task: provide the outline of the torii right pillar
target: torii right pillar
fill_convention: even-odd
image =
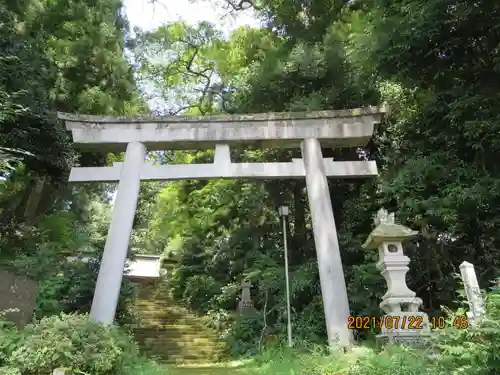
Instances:
[[[350,312],[336,228],[320,142],[316,139],[305,139],[300,146],[305,170],[307,191],[311,214],[322,295],[329,347],[347,347],[353,343],[353,336],[347,325]]]

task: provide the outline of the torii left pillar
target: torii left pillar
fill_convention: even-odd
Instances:
[[[109,228],[94,295],[91,310],[91,316],[94,321],[105,324],[112,324],[115,316],[129,244],[137,203],[140,187],[141,177],[146,151],[145,145],[139,142],[132,142],[127,145],[124,162],[122,168],[110,226]]]

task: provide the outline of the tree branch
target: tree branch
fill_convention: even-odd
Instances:
[[[259,353],[262,349],[262,344],[266,329],[267,329],[267,313],[268,293],[268,289],[266,289],[265,294],[265,301],[263,309],[263,318],[264,326],[261,331],[258,348],[259,348]]]
[[[233,11],[241,11],[246,10],[252,8],[258,11],[262,10],[262,7],[256,5],[254,1],[252,0],[235,0],[237,1],[231,0],[224,0],[224,1],[232,10]]]

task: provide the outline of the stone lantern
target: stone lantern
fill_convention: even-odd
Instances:
[[[385,314],[376,323],[381,329],[381,334],[377,337],[381,342],[396,343],[405,343],[415,346],[422,346],[425,342],[424,337],[430,330],[427,314],[419,311],[422,301],[406,284],[406,274],[409,270],[408,265],[410,260],[403,252],[402,242],[415,236],[418,232],[404,226],[395,223],[393,213],[389,214],[385,209],[380,209],[374,221],[376,228],[372,231],[363,245],[364,249],[379,249],[379,259],[376,266],[386,281],[388,289],[379,305]]]

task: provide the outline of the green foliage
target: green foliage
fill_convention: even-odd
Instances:
[[[166,371],[156,363],[139,356],[137,346],[131,338],[119,328],[110,326],[105,326],[92,322],[87,315],[61,314],[45,318],[20,330],[10,327],[0,327],[0,373],[4,375],[31,374],[35,375],[52,373],[55,368],[63,368],[74,373],[98,375],[111,374],[137,375],[148,374],[160,374]]]
[[[325,355],[325,353],[319,350],[310,350],[292,349],[284,347],[276,347],[266,350],[260,355],[255,358],[255,371],[248,371],[249,374],[291,374],[291,373],[319,375],[342,373],[348,366],[348,360],[341,355],[336,353],[331,355]]]
[[[127,356],[137,354],[137,349],[128,337],[113,327],[107,327],[94,323],[85,315],[63,315],[41,319],[39,323],[25,328],[26,338],[18,348],[13,351],[8,361],[9,365],[20,369],[23,374],[29,374],[50,373],[54,368],[61,367],[92,374],[108,374],[115,373],[121,369]]]
[[[4,244],[5,248],[10,243],[10,251],[0,251],[0,260],[3,266],[38,282],[37,301],[35,313],[37,319],[61,312],[69,313],[78,312],[85,313],[90,311],[95,284],[97,278],[102,250],[109,220],[109,206],[95,203],[88,206],[85,211],[93,219],[92,223],[87,222],[80,216],[83,212],[76,214],[70,211],[64,211],[45,216],[38,222],[35,228],[29,227],[22,236],[21,240],[14,248],[12,240]],[[129,280],[124,280],[121,291],[117,313],[118,322],[125,324],[132,324],[135,320],[135,315],[131,305],[136,293],[135,288]],[[88,261],[81,261],[86,257]],[[68,256],[75,257],[69,260]]]
[[[397,347],[393,348],[389,348],[382,353],[370,356],[365,359],[360,361],[349,370],[348,375],[366,375],[370,374],[377,375],[390,375],[394,374],[409,375],[414,375],[421,374],[428,371],[432,371],[432,365],[422,354],[408,348],[402,347]]]
[[[498,359],[500,336],[499,314],[500,310],[500,292],[497,286],[487,297],[486,315],[477,325],[464,329],[453,328],[436,330],[432,334],[429,348],[425,350],[417,350],[402,346],[385,347],[382,351],[365,347],[356,347],[346,353],[335,352],[328,355],[319,347],[307,350],[283,348],[266,348],[261,355],[256,357],[256,371],[247,373],[271,374],[278,373],[302,373],[322,375],[330,374],[355,375],[415,375],[425,373],[440,375],[489,375],[498,373],[499,363]],[[460,310],[448,316],[448,323],[452,326],[455,315],[463,317],[463,311]]]
[[[33,154],[25,151],[8,148],[0,147],[0,172],[5,172],[11,170],[15,170],[14,163],[21,161],[23,156],[33,156]]]
[[[243,355],[253,355],[257,354],[257,349],[259,345],[260,334],[264,326],[263,320],[261,314],[254,312],[234,318],[229,334],[225,338],[231,353],[230,354],[234,356]]]
[[[121,2],[111,0],[102,2],[41,0],[37,1],[15,2],[9,1],[0,5],[0,170],[0,265],[39,281],[36,314],[38,318],[61,312],[89,311],[100,259],[109,220],[107,216],[110,187],[105,185],[77,188],[67,186],[67,174],[74,163],[93,164],[106,161],[106,155],[76,154],[65,129],[55,118],[55,111],[69,111],[102,114],[138,113],[146,108],[139,98],[131,67],[124,57],[125,36],[128,31],[127,22],[121,16]],[[125,281],[117,319],[122,323],[131,321],[128,303],[133,297],[134,289]],[[67,256],[90,256],[91,262],[67,262]]]
[[[14,324],[6,320],[5,319],[3,312],[0,312],[0,330],[1,334],[0,339],[0,368],[5,369],[2,371],[7,371],[6,363],[14,350],[19,346],[22,337],[19,333],[14,326]]]
[[[278,374],[345,375],[390,375],[394,374],[409,375],[420,374],[424,371],[434,371],[435,369],[430,361],[426,359],[422,354],[412,349],[401,347],[393,347],[381,352],[365,347],[357,347],[346,353],[340,352],[327,353],[322,347],[311,347],[307,349],[279,347],[264,350],[260,355],[254,357],[253,362],[240,372],[244,374],[254,374],[265,375]]]
[[[498,357],[500,341],[500,291],[497,286],[494,290],[487,295],[486,304],[486,315],[477,324],[465,329],[450,328],[438,331],[434,341],[434,348],[439,354],[437,357],[440,369],[443,374],[448,373],[454,375],[462,374],[471,375],[485,375],[494,374],[498,372],[500,368],[500,362]],[[449,324],[453,326],[454,313],[449,316]]]
[[[0,365],[0,375],[21,375],[20,371],[16,368],[4,366],[2,368]]]
[[[133,358],[127,357],[122,374],[127,375],[163,375],[168,374],[171,372],[167,370],[166,371],[165,367],[149,359],[142,357],[137,357]]]

